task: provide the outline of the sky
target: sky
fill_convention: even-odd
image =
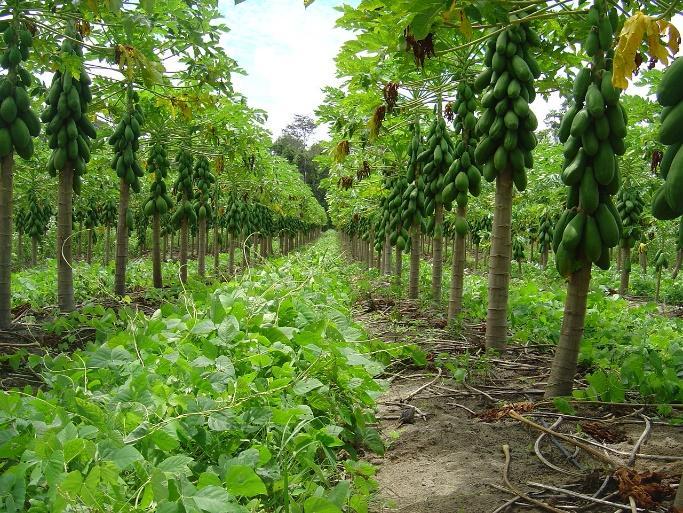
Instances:
[[[231,32],[223,38],[227,53],[247,72],[247,76],[233,75],[236,90],[246,95],[250,106],[266,110],[269,116],[267,126],[277,138],[285,126],[293,120],[295,114],[314,116],[314,110],[323,100],[322,88],[327,85],[336,85],[334,58],[344,41],[353,37],[350,33],[334,27],[335,21],[341,14],[332,7],[341,4],[341,0],[318,0],[308,8],[303,8],[303,0],[248,0],[236,6],[233,0],[221,0],[219,7]],[[360,0],[346,0],[348,4],[357,5]]]
[[[276,139],[297,113],[314,117],[314,110],[323,100],[322,88],[327,85],[338,85],[339,81],[335,77],[335,57],[344,41],[352,38],[352,34],[335,27],[335,20],[341,15],[333,6],[345,3],[357,5],[361,0],[316,0],[309,8],[304,8],[302,0],[246,0],[238,5],[234,5],[234,0],[220,0],[219,8],[230,31],[223,39],[228,55],[236,59],[240,67],[246,71],[248,75],[233,75],[236,90],[246,95],[250,106],[263,109],[268,113],[267,127]],[[538,96],[532,107],[543,129],[545,125],[544,120],[549,111],[560,107],[560,97],[554,93],[547,102]],[[327,136],[326,127],[320,127],[312,139],[320,140]],[[683,18],[679,15],[672,21],[683,33]],[[641,94],[645,91],[632,85],[628,89],[630,94]]]

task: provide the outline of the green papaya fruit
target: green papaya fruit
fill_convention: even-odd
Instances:
[[[567,224],[562,236],[562,244],[569,250],[573,251],[578,247],[583,235],[583,231],[586,219],[586,214],[582,212],[578,212]]]
[[[596,210],[594,214],[601,240],[606,247],[613,247],[618,244],[620,237],[617,222],[614,216],[606,204],[601,202]]]
[[[679,57],[672,62],[663,75],[656,92],[657,100],[662,106],[668,107],[672,107],[683,101],[683,89],[680,84],[683,84],[683,58]]]
[[[580,207],[585,213],[590,215],[594,213],[598,206],[599,202],[599,196],[598,185],[594,177],[592,168],[588,167],[584,171],[580,186]]]
[[[586,109],[593,118],[603,117],[605,113],[605,102],[599,88],[596,84],[592,83],[589,87],[586,94]]]

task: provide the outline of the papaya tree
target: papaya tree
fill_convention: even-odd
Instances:
[[[48,203],[39,198],[34,185],[28,190],[27,199],[28,206],[25,221],[25,229],[26,233],[31,239],[31,267],[37,266],[37,259],[38,245],[47,232],[49,223],[52,213]]]
[[[507,311],[510,275],[512,207],[513,185],[521,192],[527,187],[527,170],[533,167],[532,151],[538,143],[534,133],[539,123],[529,106],[535,99],[534,79],[540,77],[540,68],[530,52],[541,44],[538,34],[526,23],[514,23],[489,38],[486,45],[485,68],[475,80],[475,89],[484,93],[481,99],[481,105],[484,110],[475,128],[475,134],[481,138],[474,152],[475,162],[482,167],[482,174],[487,181],[496,182],[488,280],[488,311],[486,323],[486,346],[490,348],[503,348],[507,339]],[[510,14],[511,22],[517,21],[516,14]]]
[[[548,261],[549,251],[552,243],[553,233],[553,221],[548,211],[545,209],[541,216],[537,233],[538,245],[540,256],[540,262],[543,269],[546,269]]]
[[[210,191],[211,185],[215,182],[215,178],[211,172],[209,166],[209,160],[204,156],[200,156],[195,165],[193,178],[196,188],[196,192],[194,206],[196,213],[198,232],[198,273],[200,277],[205,277],[205,263],[207,240],[207,222],[212,219],[211,195]]]
[[[154,287],[159,288],[163,287],[161,264],[161,233],[160,218],[172,208],[173,204],[167,190],[167,186],[165,182],[170,165],[164,145],[159,142],[155,142],[150,149],[147,165],[147,172],[153,175],[154,180],[150,187],[150,193],[144,207],[145,216],[152,217],[152,253],[153,283]]]
[[[46,107],[41,116],[42,121],[46,124],[45,132],[49,139],[49,146],[53,151],[47,165],[48,174],[58,177],[57,251],[57,274],[58,304],[61,311],[68,312],[74,309],[73,275],[72,268],[72,242],[73,194],[80,194],[83,174],[90,159],[90,141],[96,137],[96,131],[88,116],[88,107],[92,100],[91,81],[83,66],[83,56],[82,35],[72,24],[69,29],[68,37],[63,40],[59,56],[61,63],[68,63],[68,67],[58,69],[53,76],[46,101]]]
[[[523,238],[518,236],[514,240],[512,247],[512,258],[516,261],[518,265],[518,269],[519,277],[522,277],[522,264],[526,258],[525,253],[525,243]]]
[[[31,107],[29,88],[32,82],[32,77],[22,64],[28,60],[33,43],[33,36],[24,16],[21,2],[14,2],[8,10],[11,18],[0,21],[0,30],[6,48],[0,56],[0,65],[5,72],[0,78],[0,330],[9,327],[11,323],[11,268],[13,224],[12,220],[14,165],[14,153],[25,160],[30,160],[34,151],[33,138],[40,134],[40,122]]]
[[[409,287],[408,298],[417,300],[419,293],[420,240],[421,236],[422,222],[427,213],[427,203],[426,184],[423,172],[423,164],[419,156],[423,154],[422,139],[419,122],[415,121],[411,126],[411,139],[409,149],[409,157],[407,166],[406,185],[406,192],[402,192],[401,199],[406,193],[409,201],[407,208],[401,208],[401,233],[397,239],[397,247],[405,246],[406,242],[403,234],[409,231],[410,241],[410,254]],[[401,206],[400,199],[396,207]]]
[[[95,230],[99,223],[99,213],[95,204],[91,202],[85,209],[83,223],[87,233],[86,262],[90,265],[92,262],[93,248],[96,236]]]
[[[178,169],[178,176],[175,181],[173,190],[177,198],[175,211],[172,217],[172,222],[180,226],[180,246],[179,251],[180,279],[183,284],[187,282],[187,274],[188,240],[190,223],[196,221],[196,214],[192,204],[193,195],[192,178],[193,156],[187,149],[183,148],[179,152],[176,158],[176,162]]]
[[[137,160],[137,155],[142,126],[144,122],[144,117],[139,102],[139,94],[134,90],[132,81],[128,80],[126,87],[126,109],[108,142],[114,149],[114,156],[111,166],[116,172],[119,182],[119,193],[118,216],[116,235],[116,258],[114,292],[119,295],[124,295],[126,288],[126,267],[128,256],[129,231],[134,226],[134,218],[130,205],[130,191],[137,193],[141,191],[140,177],[144,176],[144,172]]]
[[[659,302],[660,297],[661,277],[663,269],[668,269],[669,265],[668,257],[665,252],[660,248],[656,253],[654,259],[655,274],[656,278],[655,299],[656,302]]]
[[[681,256],[683,248],[683,112],[683,89],[680,85],[683,75],[683,58],[678,57],[669,67],[664,74],[657,90],[657,99],[662,108],[662,122],[658,135],[659,142],[666,146],[659,168],[661,178],[665,181],[657,190],[654,196],[652,206],[652,212],[655,218],[662,220],[671,220],[679,218],[678,234],[676,243],[677,259],[674,268],[674,279],[677,275],[681,264]]]
[[[616,200],[616,206],[622,227],[620,245],[622,266],[619,293],[621,295],[628,293],[629,280],[631,269],[631,251],[634,247],[641,237],[641,220],[644,204],[641,194],[629,184],[624,184],[617,193]]]
[[[443,193],[445,205],[450,206],[452,200],[456,202],[456,217],[454,225],[455,236],[453,244],[453,252],[450,293],[448,309],[448,320],[452,320],[462,309],[462,303],[466,254],[466,237],[469,231],[466,215],[466,209],[468,201],[468,192],[473,196],[479,196],[481,189],[481,173],[474,161],[474,150],[476,146],[476,140],[474,134],[476,119],[474,114],[477,106],[474,97],[474,92],[470,83],[463,81],[458,85],[458,96],[452,108],[455,115],[455,132],[460,135],[460,141],[455,145],[453,162],[450,166],[446,175],[446,185]]]
[[[427,132],[427,139],[424,150],[418,156],[418,160],[424,165],[421,175],[424,179],[425,208],[429,218],[428,232],[433,232],[432,273],[431,294],[432,300],[438,303],[441,299],[441,289],[443,269],[443,235],[444,203],[443,192],[446,185],[446,174],[454,160],[455,146],[451,139],[444,119],[441,112],[441,105],[439,101],[436,115]]]
[[[114,198],[108,198],[100,205],[100,213],[101,223],[104,227],[105,232],[104,247],[104,266],[108,267],[109,265],[111,249],[111,230],[116,224],[118,209],[117,204]]]
[[[620,187],[620,176],[616,156],[625,154],[626,114],[619,100],[620,92],[612,83],[613,36],[619,22],[616,8],[608,9],[605,0],[597,0],[589,10],[587,17],[588,35],[582,47],[593,61],[580,69],[574,81],[573,104],[564,116],[559,129],[559,140],[564,143],[566,161],[561,174],[562,181],[568,188],[565,210],[556,226],[553,243],[558,271],[568,282],[562,327],[545,392],[546,397],[569,395],[572,391],[580,343],[583,334],[587,299],[593,263],[606,270],[610,265],[610,249],[617,245],[620,238],[619,215],[612,199]]]

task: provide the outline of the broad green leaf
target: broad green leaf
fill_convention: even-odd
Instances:
[[[157,465],[158,469],[168,474],[185,475],[189,475],[191,472],[187,466],[194,462],[194,459],[189,456],[182,454],[177,454],[167,458]]]
[[[109,455],[108,459],[115,463],[119,469],[124,470],[137,461],[143,460],[144,458],[137,449],[131,445],[128,445],[115,450]]]
[[[229,467],[226,473],[225,480],[228,491],[232,494],[237,496],[250,497],[267,493],[265,486],[259,477],[252,468],[246,465],[234,465]]]
[[[342,513],[342,510],[333,502],[326,498],[322,497],[309,497],[304,503],[304,513]]]
[[[224,488],[214,485],[210,485],[201,489],[194,495],[192,497],[199,508],[209,513],[225,513],[229,511],[230,501],[230,496]]]
[[[309,378],[297,381],[293,388],[293,392],[298,395],[304,395],[311,391],[323,386],[322,382],[316,378]]]
[[[194,325],[191,330],[191,333],[197,335],[205,335],[212,332],[216,330],[216,326],[211,319],[204,319]]]
[[[212,413],[208,419],[208,428],[214,431],[226,431],[238,428],[239,424],[237,417],[233,411],[229,409]]]

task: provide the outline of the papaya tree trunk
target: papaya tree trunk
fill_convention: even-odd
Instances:
[[[622,264],[623,256],[620,247],[617,247],[616,253],[617,267],[617,271],[621,271],[622,269]]]
[[[456,315],[460,313],[462,306],[465,262],[466,258],[465,237],[460,235],[456,231],[453,243],[453,249],[452,268],[448,310],[448,321],[450,322]],[[461,206],[457,206],[457,216],[465,218],[466,213],[465,208]]]
[[[675,498],[672,506],[674,511],[678,510],[683,509],[683,474],[682,474]]]
[[[197,235],[198,243],[198,272],[199,276],[204,277],[205,275],[205,258],[206,246],[205,242],[206,234],[206,218],[198,219],[198,237]]]
[[[621,275],[620,283],[619,294],[623,296],[628,292],[630,275],[631,269],[631,248],[627,245],[621,246],[621,258],[622,262]]]
[[[111,234],[111,227],[107,225],[105,231],[105,237],[104,260],[104,264],[106,268],[109,264],[110,258]]]
[[[231,277],[234,273],[235,247],[235,239],[234,234],[229,234],[229,245],[228,252],[229,250],[228,269],[228,273]]]
[[[79,224],[78,233],[78,259],[82,260],[83,259],[85,254],[84,247],[84,231],[83,224],[82,220]]]
[[[547,247],[545,247],[544,251],[543,249],[541,260],[542,258],[542,267],[544,271],[547,267],[548,262],[549,252]]]
[[[384,274],[388,275],[391,274],[392,266],[392,249],[390,241],[390,237],[389,234],[386,234],[384,244]]]
[[[581,339],[583,335],[588,291],[591,275],[591,263],[584,263],[583,267],[578,271],[570,275],[567,290],[562,327],[559,340],[545,391],[545,397],[549,398],[559,396],[566,396],[571,394],[576,370]]]
[[[92,262],[93,238],[93,229],[88,227],[87,253],[86,255],[87,263],[89,264],[93,263]]]
[[[639,251],[639,262],[643,273],[647,273],[647,255],[646,251]]]
[[[38,242],[38,238],[36,237],[32,237],[31,242],[31,266],[36,268],[37,264],[37,260]]]
[[[129,205],[130,187],[123,178],[120,181],[120,193],[118,213],[118,219],[116,235],[116,255],[114,292],[121,296],[125,295],[126,285],[126,268],[128,253],[128,229],[126,217],[126,213]]]
[[[0,329],[8,328],[11,324],[12,319],[11,310],[11,270],[13,226],[12,221],[12,207],[13,175],[14,168],[13,151],[1,159],[0,182]]]
[[[488,291],[488,308],[486,326],[486,348],[504,349],[507,338],[507,310],[509,290],[511,251],[511,240],[512,182],[511,170],[508,166],[501,171],[496,179],[496,185],[494,214],[491,238],[491,246],[489,262]]]
[[[479,257],[479,244],[475,244],[474,246],[475,256],[474,265],[474,269],[475,273],[478,269]]]
[[[213,241],[213,246],[214,268],[214,274],[217,275],[219,274],[220,256],[219,233],[219,227],[216,219],[214,220]]]
[[[179,252],[179,263],[180,279],[183,284],[187,283],[187,271],[188,249],[188,219],[184,216],[181,222]]]
[[[71,312],[75,309],[73,283],[72,256],[72,215],[73,193],[73,164],[68,162],[59,174],[58,195],[57,234],[56,238],[58,286],[58,305],[61,312]]]
[[[656,282],[655,301],[659,303],[660,295],[660,291],[661,279],[662,269],[660,266],[658,269],[657,267]]]
[[[156,288],[163,288],[161,262],[160,237],[160,218],[159,213],[155,213],[152,218],[152,254],[153,276],[153,286]]]
[[[443,205],[440,204],[435,207],[435,219],[433,243],[433,250],[432,277],[431,290],[432,300],[437,303],[441,303],[441,296],[443,269],[443,238],[442,234],[443,224]]]
[[[420,255],[420,228],[419,224],[416,220],[411,227],[411,241],[410,264],[409,287],[409,299],[417,299],[419,294],[419,277]]]
[[[23,251],[23,235],[22,231],[18,231],[17,246],[17,270],[21,270],[23,267],[23,262],[24,258]]]
[[[397,246],[395,249],[395,280],[397,285],[400,285],[402,280],[402,265],[403,263],[402,252]]]
[[[683,261],[683,249],[679,249],[677,252],[676,262],[672,273],[672,279],[674,280],[676,279],[681,267],[681,265]]]

